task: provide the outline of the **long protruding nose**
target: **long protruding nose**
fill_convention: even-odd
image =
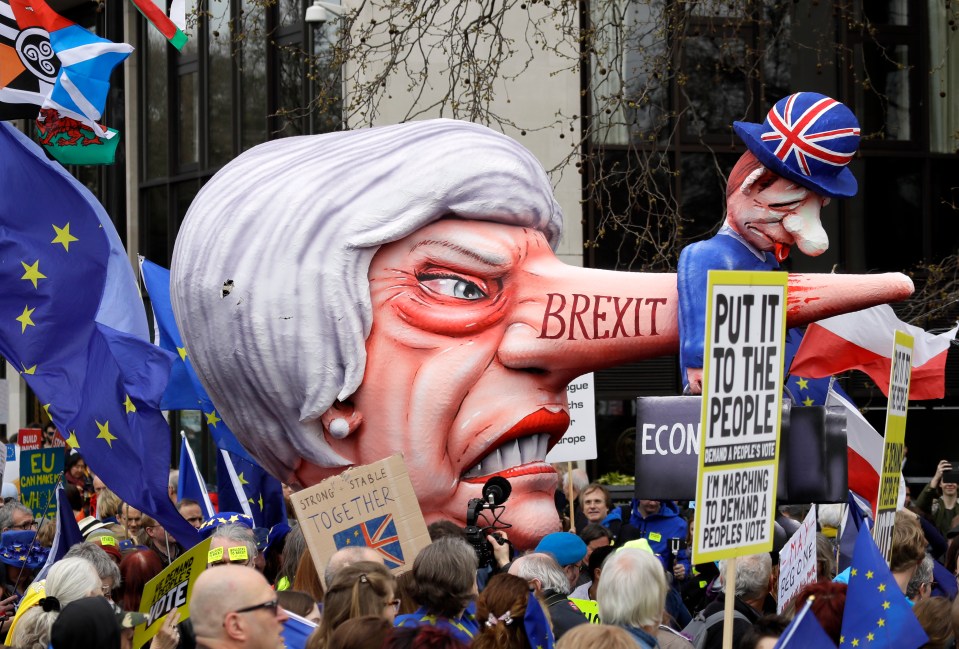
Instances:
[[[672,273],[639,273],[607,271],[569,266],[553,258],[545,258],[525,269],[526,276],[518,283],[522,288],[517,309],[499,350],[499,361],[509,368],[546,371],[571,378],[590,371],[678,352],[679,341],[676,275]],[[823,318],[906,298],[913,290],[912,281],[901,273],[874,275],[842,275],[820,274],[790,275],[787,302],[787,326],[798,326]]]

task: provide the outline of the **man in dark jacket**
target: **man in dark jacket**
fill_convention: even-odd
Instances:
[[[734,608],[732,647],[737,647],[743,637],[763,614],[763,604],[770,589],[770,580],[772,565],[771,558],[768,553],[749,555],[737,558],[736,579],[736,588]],[[719,613],[718,617],[700,632],[706,634],[705,649],[721,649],[724,624],[723,615],[727,593],[722,592],[718,598],[704,609],[700,616],[708,621],[712,615]],[[724,580],[726,562],[722,561],[720,565],[720,579],[725,589]]]
[[[557,640],[572,627],[589,622],[585,616],[568,597],[570,591],[569,582],[566,574],[553,556],[543,553],[533,553],[517,558],[510,566],[509,573],[527,580],[528,584],[541,596],[548,609],[549,616],[552,622],[554,634]]]

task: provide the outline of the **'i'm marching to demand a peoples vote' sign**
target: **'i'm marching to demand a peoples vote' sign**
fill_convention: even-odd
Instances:
[[[707,306],[704,357],[702,416],[697,493],[698,508],[694,553],[698,563],[771,551],[776,493],[783,376],[787,274],[779,272],[710,271],[707,287]]]

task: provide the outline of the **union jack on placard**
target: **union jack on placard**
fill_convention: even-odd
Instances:
[[[768,113],[766,123],[772,130],[760,135],[763,142],[778,143],[773,154],[788,165],[790,155],[794,154],[798,170],[805,176],[814,175],[815,161],[836,167],[843,167],[849,163],[857,148],[860,129],[856,126],[848,126],[831,118],[830,111],[843,105],[835,99],[823,96],[804,108],[803,96],[817,97],[809,93],[797,93],[776,104]]]
[[[374,518],[336,533],[332,536],[337,550],[345,547],[364,546],[371,548],[381,555],[387,568],[391,569],[404,565],[404,558],[394,519],[392,514]]]

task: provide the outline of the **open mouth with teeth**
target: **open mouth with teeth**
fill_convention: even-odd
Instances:
[[[553,472],[552,467],[545,463],[546,454],[559,440],[568,428],[570,420],[567,412],[563,411],[555,412],[542,408],[522,419],[482,453],[462,476],[465,482],[482,482],[494,475],[510,478],[539,473]]]

